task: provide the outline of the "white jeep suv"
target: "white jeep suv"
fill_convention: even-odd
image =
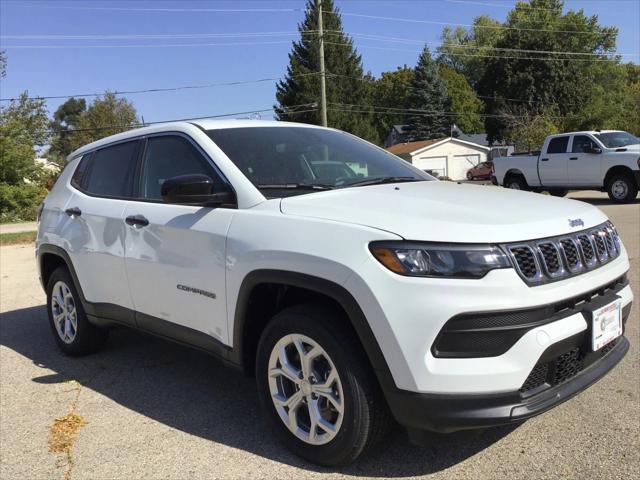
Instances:
[[[633,302],[627,279],[628,257],[615,229],[602,212],[586,203],[497,188],[440,182],[384,150],[344,132],[307,125],[280,122],[204,120],[147,127],[106,138],[75,151],[40,210],[36,255],[54,337],[62,350],[69,355],[89,354],[103,345],[110,327],[123,325],[164,337],[215,355],[256,377],[262,408],[274,431],[294,453],[322,465],[350,463],[384,434],[394,419],[413,433],[428,430],[445,432],[518,422],[550,409],[591,385],[621,361],[630,345],[622,333]]]

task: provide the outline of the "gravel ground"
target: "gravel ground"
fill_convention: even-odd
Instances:
[[[66,358],[57,350],[47,325],[43,294],[37,279],[32,246],[8,246],[0,248],[0,479],[50,479],[219,478],[343,478],[347,477],[482,478],[640,478],[640,400],[638,302],[626,328],[632,349],[616,369],[587,391],[545,414],[516,427],[492,429],[481,432],[432,437],[429,447],[411,446],[400,429],[378,451],[346,469],[325,470],[299,460],[275,443],[259,414],[253,382],[205,355],[131,331],[114,331],[105,350],[95,355],[79,359]],[[640,203],[613,207],[602,194],[588,192],[571,195],[599,206],[616,223],[631,257],[630,277],[636,299],[640,299],[639,288]],[[50,451],[50,430],[55,420],[72,413],[85,421],[69,451],[56,454]]]

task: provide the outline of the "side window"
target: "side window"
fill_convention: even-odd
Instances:
[[[135,140],[103,148],[94,153],[89,162],[87,170],[83,178],[83,187],[88,193],[99,196],[118,197],[130,197],[132,193],[133,180],[139,141]]]
[[[203,155],[193,144],[183,137],[175,135],[169,135],[149,138],[145,149],[140,196],[145,199],[156,200],[161,200],[161,187],[163,182],[168,179],[177,176],[189,174],[203,174],[208,176],[213,180],[214,192],[228,191],[228,187],[207,161]]]
[[[73,175],[71,180],[71,184],[75,187],[79,189],[84,189],[83,180],[84,182],[84,176],[92,154],[87,154],[82,157],[79,162]]]
[[[590,153],[593,147],[597,147],[595,143],[592,139],[587,136],[581,135],[576,135],[573,140],[572,153]]]
[[[550,140],[547,150],[547,154],[562,153],[566,153],[568,144],[569,136],[565,136],[563,137],[556,137]]]

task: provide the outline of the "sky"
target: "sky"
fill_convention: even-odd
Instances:
[[[7,54],[7,76],[0,81],[0,98],[13,98],[26,89],[31,96],[69,96],[77,94],[173,87],[278,78],[285,74],[292,41],[298,38],[297,25],[303,18],[305,1],[188,1],[168,0],[144,1],[122,0],[0,0],[0,46]],[[376,75],[405,64],[414,66],[421,48],[419,43],[376,41],[356,35],[378,35],[438,43],[444,24],[470,24],[476,16],[485,14],[502,21],[515,2],[502,0],[430,0],[426,1],[334,0],[342,12],[345,32],[352,34],[366,70]],[[199,117],[270,109],[275,103],[275,79],[262,82],[165,92],[126,94],[146,122]],[[640,62],[640,0],[583,0],[565,2],[565,10],[583,8],[588,15],[597,14],[601,25],[619,27],[618,50],[626,61]],[[64,99],[46,101],[51,114]],[[391,17],[425,21],[418,23],[369,17]],[[261,118],[272,118],[273,112],[262,112]]]

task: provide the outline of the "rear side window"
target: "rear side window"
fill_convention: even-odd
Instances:
[[[84,180],[84,176],[92,154],[88,154],[83,156],[79,162],[73,175],[71,180],[71,184],[75,187],[79,189],[84,189],[83,180]]]
[[[132,196],[133,180],[139,141],[135,140],[107,147],[99,150],[93,154],[83,178],[82,186],[84,190],[93,195],[122,198]]]
[[[566,153],[568,144],[569,136],[563,137],[557,137],[550,140],[547,150],[547,154],[560,153]]]
[[[150,137],[145,150],[140,193],[142,198],[152,200],[162,200],[161,187],[164,181],[173,177],[189,174],[205,174],[213,181],[214,192],[229,191],[228,187],[200,151],[189,141],[181,136],[173,135]]]

